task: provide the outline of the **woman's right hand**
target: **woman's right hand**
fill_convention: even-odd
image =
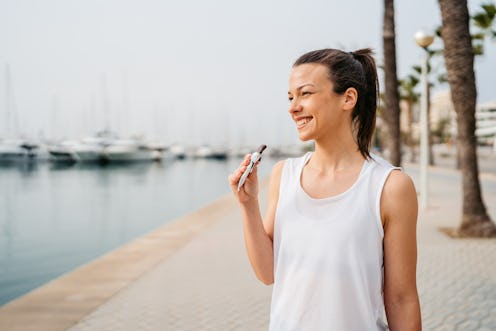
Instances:
[[[234,194],[240,203],[246,203],[252,201],[256,201],[258,198],[258,178],[257,174],[258,162],[257,163],[250,174],[248,176],[245,182],[238,192],[238,184],[241,177],[244,172],[247,168],[250,162],[251,154],[247,154],[244,159],[239,166],[228,178],[230,186]]]

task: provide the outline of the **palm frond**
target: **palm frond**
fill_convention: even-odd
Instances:
[[[482,44],[474,44],[472,45],[473,51],[475,56],[479,56],[484,54],[484,45]]]
[[[446,73],[441,73],[443,74],[439,74],[437,78],[438,82],[442,84],[448,82],[447,75]]]
[[[479,12],[481,13],[474,14],[472,17],[475,26],[476,26],[482,29],[487,29],[491,27],[492,21],[485,13]]]
[[[482,4],[481,6],[489,18],[494,19],[494,18],[496,15],[496,5],[493,3],[485,3],[487,4]]]
[[[474,40],[484,40],[485,36],[486,35],[482,32],[477,32],[479,33],[475,33],[471,35],[471,38]]]

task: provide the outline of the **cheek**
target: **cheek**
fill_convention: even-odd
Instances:
[[[319,116],[317,116],[315,124],[316,125],[320,128],[323,127],[328,128],[335,127],[340,121],[339,117],[335,115],[337,115],[333,109],[325,108],[327,109],[321,109],[320,113],[319,111]]]

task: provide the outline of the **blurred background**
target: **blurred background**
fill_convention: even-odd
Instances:
[[[382,1],[372,1],[253,1],[242,3],[224,0],[212,1],[120,1],[116,0],[94,1],[1,1],[0,6],[0,46],[2,106],[2,134],[22,135],[31,138],[58,139],[84,137],[107,128],[122,136],[141,135],[167,143],[226,145],[233,146],[258,144],[262,141],[275,145],[298,143],[290,118],[286,115],[288,74],[294,60],[304,52],[318,48],[331,47],[352,50],[362,47],[372,47],[376,51],[378,64],[382,63]],[[397,56],[398,77],[404,77],[420,60],[420,52],[414,40],[414,33],[421,28],[434,30],[441,24],[439,9],[436,0],[427,0],[420,3],[400,1],[396,4]],[[487,43],[484,56],[476,60],[479,103],[494,100],[494,59],[496,55],[496,43]],[[475,11],[481,1],[468,1]],[[446,85],[438,89],[448,89]]]
[[[300,54],[314,49],[332,47],[349,51],[364,47],[373,47],[379,67],[383,65],[382,41],[383,1],[364,1],[300,1],[286,0],[237,2],[224,0],[201,1],[61,0],[0,0],[0,306],[74,268],[228,192],[227,175],[240,163],[240,157],[263,143],[269,146],[260,173],[267,175],[272,164],[282,157],[301,154],[312,146],[300,144],[287,110],[287,80],[292,64]],[[398,78],[405,79],[419,70],[422,50],[415,44],[414,34],[420,29],[435,31],[441,24],[438,2],[434,0],[396,2],[396,50]],[[482,56],[476,57],[475,66],[479,104],[491,108],[495,101],[496,42],[486,42]],[[452,132],[453,109],[450,105],[449,86],[441,79],[431,86],[431,96],[440,106],[431,110],[439,120],[431,124],[433,130],[444,124],[436,149],[442,154]],[[442,61],[440,56],[431,60],[432,69],[438,77],[442,72]],[[469,9],[476,12],[480,7],[481,1],[469,1]],[[418,123],[418,105],[416,101],[413,118]],[[384,87],[382,70],[379,69],[380,85]],[[441,48],[438,37],[432,47]],[[388,153],[378,144],[377,150]]]

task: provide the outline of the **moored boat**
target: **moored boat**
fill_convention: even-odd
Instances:
[[[23,139],[8,139],[0,141],[0,162],[9,162],[30,161],[36,158],[39,145],[33,142],[28,141]]]

